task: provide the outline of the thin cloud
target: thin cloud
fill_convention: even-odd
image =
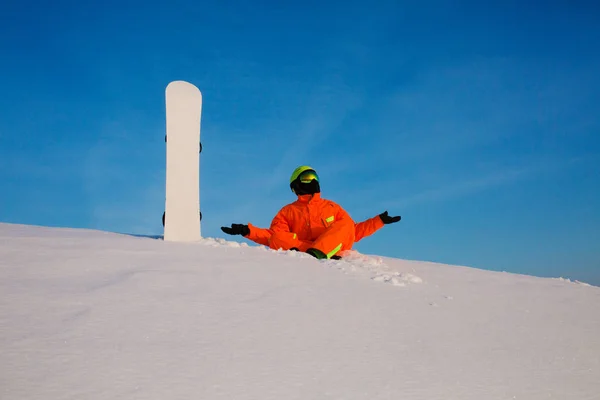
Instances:
[[[503,185],[508,185],[521,180],[531,179],[541,174],[546,173],[553,172],[579,164],[587,160],[581,157],[569,159],[565,162],[547,162],[520,168],[509,168],[500,170],[481,177],[465,180],[457,181],[435,188],[416,193],[406,197],[402,197],[388,202],[383,202],[379,203],[380,207],[395,209],[405,209],[409,207],[426,203],[437,202],[464,197],[470,195]]]
[[[87,151],[82,171],[82,186],[86,196],[90,224],[93,228],[135,233],[155,233],[161,226],[161,217],[164,210],[164,149],[156,147],[154,142],[141,140],[131,130],[113,123],[108,123],[100,129],[97,140]],[[158,138],[155,142],[162,143]]]
[[[512,170],[504,171],[475,179],[457,182],[437,188],[424,191],[383,205],[385,207],[400,209],[404,209],[411,206],[429,202],[443,201],[453,198],[458,198],[494,187],[514,182],[527,176],[532,174],[533,170],[528,170]]]

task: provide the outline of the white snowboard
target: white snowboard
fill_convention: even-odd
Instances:
[[[199,179],[200,172],[199,163],[199,150],[202,97],[201,93],[197,87],[185,81],[173,81],[166,87],[166,191],[164,237],[164,241],[178,241],[183,242],[196,241],[201,238],[200,222]]]

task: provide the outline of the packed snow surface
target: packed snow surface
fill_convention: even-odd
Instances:
[[[156,239],[93,231],[0,224],[0,400],[48,399],[259,399],[263,400],[300,399],[600,399],[600,288],[568,280],[541,278],[455,266],[363,255],[355,252],[342,261],[319,261],[305,254],[271,250],[218,239],[203,239],[197,243],[171,243]]]

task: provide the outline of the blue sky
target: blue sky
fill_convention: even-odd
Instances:
[[[218,228],[236,221],[266,226],[281,206],[295,200],[287,185],[290,173],[297,165],[310,164],[320,173],[323,196],[339,203],[358,221],[385,211],[404,217],[400,223],[385,228],[355,246],[361,252],[546,276],[563,276],[600,285],[600,13],[598,6],[548,1],[542,8],[517,1],[465,2],[441,1],[318,2],[233,1],[124,2],[10,2],[0,15],[0,84],[0,221],[51,226],[80,227],[141,234],[162,234],[161,216],[164,208],[164,90],[169,81],[182,79],[196,84],[203,93],[201,180],[203,236],[226,237]]]

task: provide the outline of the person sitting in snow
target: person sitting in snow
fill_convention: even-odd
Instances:
[[[352,249],[353,244],[374,233],[385,225],[397,222],[402,218],[400,216],[390,217],[387,211],[357,224],[342,207],[334,202],[321,197],[318,173],[309,166],[300,166],[293,171],[290,180],[290,188],[298,197],[296,201],[285,206],[276,214],[272,221],[269,229],[260,228],[250,224],[233,224],[229,227],[221,227],[222,232],[232,235],[240,235],[256,243],[267,246],[272,249],[293,250],[305,252],[319,259],[339,258],[344,251]]]

